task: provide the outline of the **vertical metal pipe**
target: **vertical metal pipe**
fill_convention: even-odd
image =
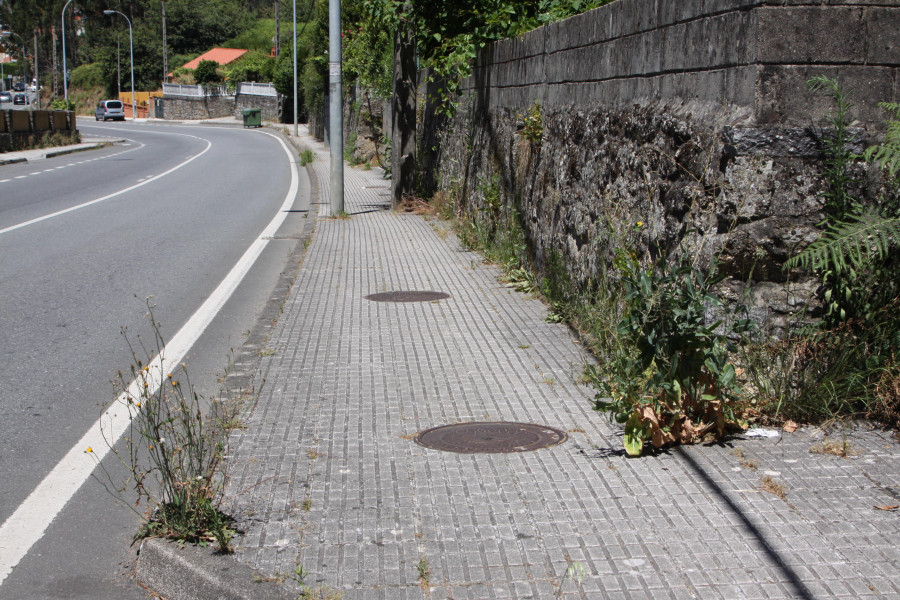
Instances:
[[[297,28],[296,5],[296,0],[293,0],[293,85],[293,135],[298,137],[298,110],[297,75],[298,71],[297,66]]]
[[[329,108],[331,167],[330,188],[331,198],[330,204],[332,216],[336,216],[344,212],[343,158],[343,125],[342,102],[341,51],[341,5],[340,0],[329,0]]]
[[[40,97],[40,84],[39,80],[38,57],[38,33],[36,30],[34,33],[34,76],[37,104],[37,109],[41,110]]]
[[[66,44],[65,21],[65,12],[68,6],[73,0],[68,0],[64,6],[61,13],[62,27],[62,60],[63,72],[64,94],[64,98],[66,102],[66,107],[68,110],[67,72],[66,59]]]
[[[163,53],[163,76],[162,81],[166,83],[168,75],[168,64],[167,41],[166,21],[165,6],[165,0],[161,0],[162,33]]]

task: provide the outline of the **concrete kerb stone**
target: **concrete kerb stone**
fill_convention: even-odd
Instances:
[[[204,548],[188,544],[181,546],[176,542],[155,538],[146,538],[141,544],[136,572],[136,576],[139,581],[168,600],[178,600],[188,598],[199,600],[249,600],[261,598],[276,600],[296,600],[296,594],[280,585],[278,581],[263,576],[253,569],[230,556],[218,554],[211,546]]]
[[[225,600],[238,600],[258,598],[297,599],[295,593],[232,556],[216,553],[213,549],[187,545],[180,547],[177,543],[157,538],[146,538],[141,545],[136,562],[135,577],[139,583],[168,600],[203,600],[210,598]],[[288,263],[271,295],[271,300],[260,313],[246,340],[232,357],[222,392],[226,402],[241,403],[247,393],[255,394],[256,384],[254,377],[259,369],[261,358],[259,350],[266,345],[302,263],[307,243],[314,232],[316,223],[316,211],[308,210],[308,219],[288,259]],[[311,182],[310,206],[316,201],[317,191],[315,173],[309,165],[305,167]],[[291,136],[284,137],[296,149],[298,144]]]

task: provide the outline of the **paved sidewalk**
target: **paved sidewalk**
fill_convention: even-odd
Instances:
[[[621,429],[590,408],[594,390],[578,383],[585,355],[564,325],[546,323],[543,303],[499,284],[498,271],[417,216],[389,211],[389,183],[378,170],[345,169],[347,219],[328,219],[328,158],[321,145],[304,135],[299,143],[315,150],[320,199],[317,229],[260,368],[261,394],[246,423],[231,439],[226,504],[246,534],[237,540],[239,560],[289,585],[299,564],[308,584],[342,592],[344,599],[632,598],[900,598],[900,513],[875,508],[900,504],[900,447],[895,436],[861,427],[829,434],[860,453],[848,459],[809,451],[825,434],[811,429],[768,437],[741,436],[723,445],[684,447],[650,457],[629,460],[622,453]],[[511,454],[456,454],[427,449],[410,439],[418,431],[440,425],[468,421],[512,421],[548,425],[568,432],[568,441],[551,448]],[[451,297],[434,303],[369,302],[369,293],[410,290],[447,292]],[[781,487],[784,497],[763,490],[764,478]]]

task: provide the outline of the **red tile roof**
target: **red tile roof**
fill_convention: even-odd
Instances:
[[[214,48],[183,65],[184,69],[196,69],[200,62],[206,60],[211,60],[216,62],[221,65],[228,64],[236,60],[249,51],[244,49],[220,48]]]

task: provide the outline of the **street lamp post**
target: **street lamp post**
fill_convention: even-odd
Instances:
[[[293,134],[296,138],[298,135],[298,117],[297,113],[298,109],[297,88],[297,29],[296,6],[296,0],[293,0],[293,87]]]
[[[132,108],[132,117],[133,123],[136,119],[136,108],[134,92],[134,70],[133,47],[133,37],[132,24],[129,18],[124,13],[113,10],[103,10],[105,15],[119,14],[125,18],[129,25],[130,49],[131,69],[131,92],[132,100],[131,104]]]
[[[66,44],[65,21],[65,12],[68,6],[73,0],[68,0],[64,6],[61,13],[62,29],[62,46],[63,72],[64,92],[64,96],[66,103],[66,109],[68,109],[67,73],[66,60]]]

